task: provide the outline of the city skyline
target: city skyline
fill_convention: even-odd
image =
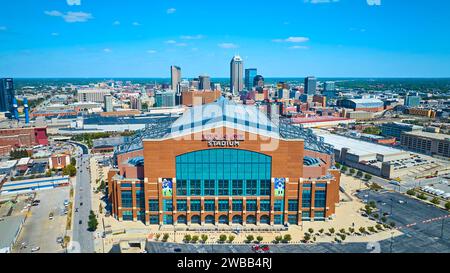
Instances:
[[[134,5],[124,5],[118,0],[106,5],[100,1],[39,1],[22,0],[1,4],[7,10],[17,10],[24,5],[28,8],[20,9],[22,16],[6,13],[0,20],[0,74],[4,77],[26,78],[83,77],[167,77],[167,67],[173,64],[181,66],[188,79],[205,73],[214,77],[227,77],[229,73],[227,64],[233,55],[238,54],[244,59],[245,67],[256,67],[264,77],[299,77],[310,75],[325,77],[447,77],[450,73],[450,51],[448,47],[449,31],[446,27],[450,22],[445,11],[450,4],[435,0],[425,3],[417,0],[409,1],[407,6],[399,1],[347,1],[289,1],[281,6],[273,2],[255,6],[255,1],[240,2],[236,13],[236,5],[201,1],[194,5],[189,1],[132,1]],[[253,27],[245,28],[246,22],[255,22]],[[228,17],[216,17],[219,10]],[[196,7],[203,3],[206,8],[200,10]],[[245,19],[239,14],[246,14]]]

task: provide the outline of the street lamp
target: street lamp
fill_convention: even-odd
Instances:
[[[390,253],[394,252],[393,251],[393,245],[394,235],[394,231],[392,231],[391,236],[392,234],[391,238],[390,247]]]

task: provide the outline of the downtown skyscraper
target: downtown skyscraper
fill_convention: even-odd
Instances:
[[[255,68],[248,68],[250,69],[245,69],[245,86],[247,90],[252,90],[252,89],[254,86],[254,79],[257,75],[257,69]]]
[[[313,76],[308,76],[310,77],[306,77],[304,83],[304,94],[309,95],[314,95],[316,94],[317,84],[317,78]]]
[[[178,86],[181,82],[181,68],[177,66],[171,66],[171,89],[176,92],[178,91]]]
[[[14,86],[13,81],[13,79],[9,78],[4,78],[0,79],[0,112],[13,112],[13,100],[15,96]]]
[[[243,90],[244,86],[243,75],[244,77],[244,70],[243,61],[241,57],[239,56],[234,56],[230,64],[230,85],[231,91],[236,97]]]

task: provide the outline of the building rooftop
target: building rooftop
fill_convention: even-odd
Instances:
[[[362,156],[370,155],[374,154],[391,155],[404,153],[404,151],[384,146],[368,142],[357,140],[350,138],[333,134],[323,130],[314,130],[315,133],[321,137],[323,137],[324,141],[329,144],[334,146],[334,149],[340,150],[343,148],[348,148],[350,153]]]
[[[412,132],[404,132],[404,134],[428,138],[438,140],[443,140],[450,141],[450,135],[435,133],[426,132],[422,131],[414,131]]]

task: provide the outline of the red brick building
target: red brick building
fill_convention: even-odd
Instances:
[[[253,106],[238,105],[222,98],[217,102],[203,106],[193,107],[171,125],[162,124],[160,128],[152,128],[152,132],[142,132],[143,136],[142,148],[116,154],[117,167],[108,174],[108,193],[112,208],[112,215],[121,221],[140,221],[152,225],[280,225],[287,224],[298,225],[303,221],[323,221],[335,214],[335,206],[339,201],[340,172],[334,168],[333,149],[310,132],[285,122],[275,125]]]

